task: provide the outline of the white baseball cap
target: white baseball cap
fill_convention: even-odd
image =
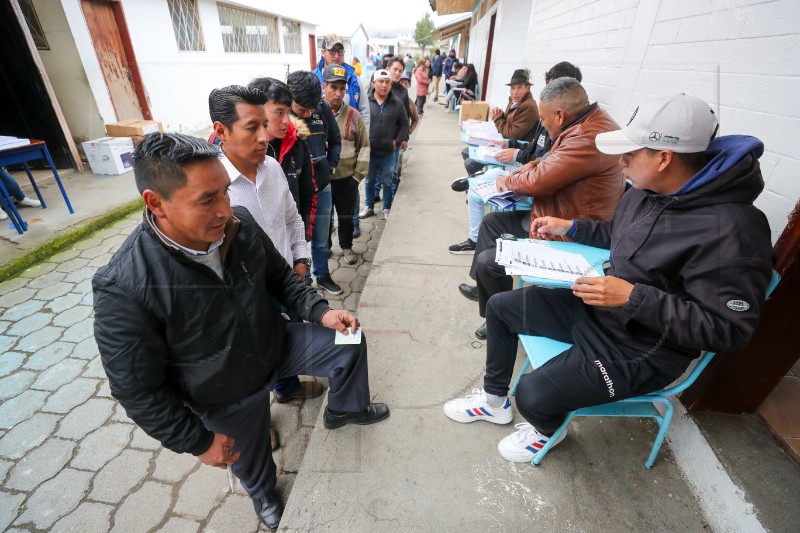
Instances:
[[[645,148],[657,150],[670,150],[677,153],[694,153],[706,151],[711,140],[717,130],[718,122],[713,110],[701,99],[681,93],[676,95],[644,99],[633,113],[628,123],[623,129],[604,133],[597,135],[595,141],[598,150],[607,154],[622,154]]]
[[[384,78],[391,80],[391,76],[388,71],[384,69],[380,69],[375,72],[373,79],[373,81],[376,80]]]

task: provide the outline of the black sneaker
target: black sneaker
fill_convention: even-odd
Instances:
[[[342,289],[339,285],[334,282],[330,276],[323,277],[316,277],[316,287],[323,289],[333,295],[337,295],[342,293]]]
[[[468,178],[464,177],[455,179],[451,184],[452,191],[461,192],[466,192],[469,188],[469,183]]]
[[[476,242],[475,242],[468,238],[468,239],[460,243],[454,244],[449,247],[449,251],[451,254],[460,255],[474,254],[476,247]]]

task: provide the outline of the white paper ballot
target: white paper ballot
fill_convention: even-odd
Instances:
[[[335,334],[335,345],[356,344],[360,344],[362,335],[360,326],[355,332],[348,335],[343,334],[337,330]]]

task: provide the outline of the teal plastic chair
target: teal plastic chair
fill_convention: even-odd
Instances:
[[[655,419],[659,425],[659,430],[645,465],[648,469],[652,467],[662,445],[671,421],[674,409],[669,397],[678,394],[691,386],[705,369],[716,354],[712,352],[704,352],[697,364],[686,377],[663,390],[602,405],[582,408],[569,413],[563,423],[533,458],[531,464],[538,466],[553,445],[566,430],[572,419],[576,416],[633,417],[646,417]],[[570,348],[573,345],[544,337],[518,335],[528,356],[509,394],[515,395],[520,379],[530,366],[537,368]],[[767,291],[767,299],[780,281],[780,276],[774,271],[772,279]],[[658,404],[665,406],[663,415],[657,408]]]

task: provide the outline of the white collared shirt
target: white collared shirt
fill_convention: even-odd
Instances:
[[[239,172],[223,153],[220,159],[227,171],[231,180],[229,195],[232,206],[242,206],[247,209],[270,239],[277,250],[291,267],[296,259],[307,258],[307,251],[304,225],[288,186],[287,180],[279,163],[271,157],[266,157],[265,161],[258,165],[255,183]]]

